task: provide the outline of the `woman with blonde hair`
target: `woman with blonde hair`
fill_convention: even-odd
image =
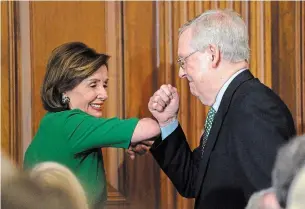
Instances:
[[[46,162],[36,165],[30,172],[30,177],[44,187],[51,188],[58,188],[69,195],[71,199],[71,201],[76,203],[77,207],[81,209],[89,209],[88,205],[86,195],[83,188],[74,174],[66,167],[62,165],[55,162]]]

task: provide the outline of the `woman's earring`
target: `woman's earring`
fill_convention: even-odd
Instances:
[[[68,96],[64,95],[62,95],[62,103],[64,104],[68,104],[70,102],[70,98]]]

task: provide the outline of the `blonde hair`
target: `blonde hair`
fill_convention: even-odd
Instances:
[[[2,185],[1,183],[11,179],[12,178],[13,178],[17,175],[18,175],[20,171],[18,170],[5,154],[4,155],[2,151],[0,151],[1,159],[1,181],[0,185]]]
[[[2,183],[1,188],[1,208],[4,209],[42,209],[80,209],[78,205],[72,200],[68,194],[59,188],[51,187],[45,187],[41,185],[33,179],[29,178],[29,176],[24,173],[20,172],[12,178]]]
[[[76,202],[78,207],[82,209],[87,209],[89,208],[85,192],[83,188],[78,180],[74,174],[66,167],[62,165],[55,162],[45,162],[39,164],[32,169],[30,173],[30,177],[39,183],[43,186],[51,188],[58,188],[64,191],[70,196],[72,201]]]

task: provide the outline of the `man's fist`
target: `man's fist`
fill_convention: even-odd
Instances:
[[[179,107],[179,97],[177,91],[177,89],[169,84],[165,84],[167,85],[162,85],[159,90],[158,89],[150,99],[148,106],[149,110],[156,119],[161,127],[166,125],[172,121],[173,120],[177,118],[178,111]]]

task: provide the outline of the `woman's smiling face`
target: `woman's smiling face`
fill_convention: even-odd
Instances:
[[[108,81],[109,80],[107,67],[103,64],[97,71],[77,85],[76,87],[71,90],[64,93],[64,95],[68,96],[70,100],[69,105],[70,109],[79,109],[95,117],[102,117],[102,113],[104,104],[108,97],[107,91]]]

